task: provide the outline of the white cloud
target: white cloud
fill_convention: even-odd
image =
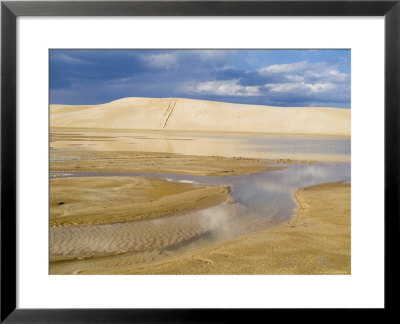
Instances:
[[[79,64],[90,64],[90,65],[95,64],[97,63],[92,62],[82,59],[78,58],[62,53],[54,55],[53,59],[64,62],[64,63]]]
[[[323,62],[311,63],[304,61],[288,64],[277,64],[264,67],[258,70],[258,74],[266,78],[268,81],[261,90],[265,95],[279,102],[287,102],[306,101],[310,104],[314,101],[319,102],[329,100],[333,102],[343,102],[350,99],[350,74],[344,73],[339,70],[336,62]]]
[[[279,93],[287,93],[292,92],[297,93],[301,93],[304,95],[309,95],[313,94],[318,93],[328,92],[335,89],[337,87],[331,83],[317,83],[313,84],[307,83],[279,83],[275,84],[267,84],[264,86],[272,92]]]
[[[305,70],[308,64],[305,60],[304,62],[300,62],[289,64],[278,64],[272,65],[262,68],[258,71],[260,75],[265,76],[282,73],[291,73]]]
[[[339,72],[338,70],[334,69],[330,70],[329,69],[326,73],[326,76],[330,76],[332,80],[333,79],[334,79],[339,82],[342,81],[349,81],[350,79],[350,75],[345,73]]]
[[[259,86],[243,86],[238,84],[239,80],[238,78],[233,80],[208,81],[189,84],[182,87],[182,91],[183,90],[189,93],[193,93],[226,96],[257,96],[261,95]]]
[[[142,58],[143,60],[152,66],[158,68],[163,68],[167,69],[181,67],[186,65],[189,66],[193,66],[193,60],[209,65],[219,65],[222,63],[226,62],[228,57],[233,55],[234,51],[216,50],[173,50],[175,51],[164,53],[158,53],[147,55],[143,55]]]
[[[168,69],[175,66],[179,65],[178,58],[179,53],[162,53],[158,54],[154,54],[143,56],[142,59],[154,67],[160,68],[164,68]]]
[[[278,64],[272,65],[259,69],[258,72],[261,76],[268,77],[279,77],[284,80],[296,82],[327,82],[336,83],[350,81],[350,75],[339,71],[335,63],[324,62],[310,63],[306,61],[299,62],[288,64]]]
[[[203,61],[210,61],[210,60],[214,62],[224,60],[228,57],[226,56],[231,56],[237,51],[231,51],[233,50],[228,51],[224,50],[195,50],[190,52],[194,53],[193,54],[197,55],[198,58]]]

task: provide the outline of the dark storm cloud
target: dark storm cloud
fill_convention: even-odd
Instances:
[[[97,104],[125,97],[180,97],[254,104],[293,106],[327,106],[350,107],[350,51],[325,51],[321,50],[316,52],[264,50],[260,51],[230,50],[51,50],[50,55],[50,103],[73,104]]]

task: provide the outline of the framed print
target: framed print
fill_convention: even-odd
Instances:
[[[398,141],[400,4],[396,1],[132,1],[122,2],[2,1],[1,195],[1,322],[102,322],[235,322],[242,316],[263,315],[268,309],[319,308],[370,308],[392,310],[396,303],[391,296],[398,284],[392,254],[398,242]]]

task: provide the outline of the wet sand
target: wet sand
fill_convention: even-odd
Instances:
[[[167,261],[144,265],[129,269],[128,268],[110,271],[104,273],[148,274],[347,274],[351,274],[350,215],[350,194],[351,188],[350,184],[334,183],[328,183],[298,190],[294,195],[296,201],[298,205],[295,216],[286,223],[268,230],[244,236],[237,239],[183,255]]]
[[[220,204],[233,202],[230,192],[229,186],[203,185],[168,181],[161,179],[141,177],[84,177],[80,178],[55,178],[50,180],[50,227],[109,224],[145,219],[181,215],[196,210],[206,208]]]
[[[72,262],[53,262],[50,266],[50,272],[54,274],[70,273],[81,274],[347,274],[351,274],[350,239],[350,196],[351,188],[350,184],[338,183],[328,183],[298,190],[293,196],[298,205],[294,217],[287,222],[271,229],[246,235],[235,239],[166,259],[161,259],[151,251],[145,255],[141,253],[128,253],[101,258],[81,260],[76,259]],[[142,263],[136,262],[142,258]]]
[[[62,171],[121,172],[137,172],[160,173],[172,173],[187,174],[205,176],[220,176],[243,175],[251,174],[283,168],[283,166],[276,163],[287,163],[291,161],[283,160],[268,161],[260,159],[242,158],[229,158],[214,156],[197,156],[163,153],[142,152],[94,151],[79,151],[62,150],[50,152],[50,171]],[[311,164],[316,162],[306,162]]]
[[[238,218],[247,224],[249,220],[242,217],[249,206],[238,201],[232,204],[231,189],[238,190],[229,180],[231,176],[257,175],[262,172],[291,168],[290,164],[325,164],[317,161],[336,161],[325,154],[325,159],[309,160],[258,158],[252,150],[251,158],[238,157],[235,146],[231,146],[229,156],[216,156],[223,153],[216,148],[212,156],[177,154],[176,149],[167,141],[169,152],[156,147],[157,152],[135,150],[139,148],[136,140],[125,147],[117,141],[114,133],[71,133],[55,130],[50,135],[50,274],[285,274],[350,273],[350,208],[343,210],[350,200],[350,185],[328,184],[297,191],[294,197],[299,207],[295,216],[291,221],[267,230],[263,227],[214,241],[216,210],[222,207],[229,217]],[[225,181],[212,184],[189,183],[153,178],[160,173],[198,176],[206,178],[222,177]],[[192,150],[197,147],[194,142],[174,137]],[[336,222],[340,220],[340,215],[346,215],[341,228]],[[69,172],[76,172],[77,177],[65,178]],[[140,174],[135,176],[128,173],[149,173],[146,177]],[[133,134],[148,141],[149,137]],[[257,194],[249,192],[246,187],[246,195]],[[204,142],[209,150],[211,144]],[[131,141],[132,133],[127,138]]]
[[[175,154],[190,156],[200,156],[233,158],[237,157],[255,159],[273,160],[284,159],[306,161],[335,162],[350,162],[350,137],[335,136],[285,135],[250,133],[243,134],[231,133],[205,132],[159,131],[95,129],[52,128],[49,133],[51,150],[55,152],[93,151],[126,152],[151,152]]]

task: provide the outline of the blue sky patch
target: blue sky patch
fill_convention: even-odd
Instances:
[[[50,104],[99,104],[127,97],[177,97],[249,104],[280,106],[321,106],[350,108],[351,70],[351,50],[50,50]]]

